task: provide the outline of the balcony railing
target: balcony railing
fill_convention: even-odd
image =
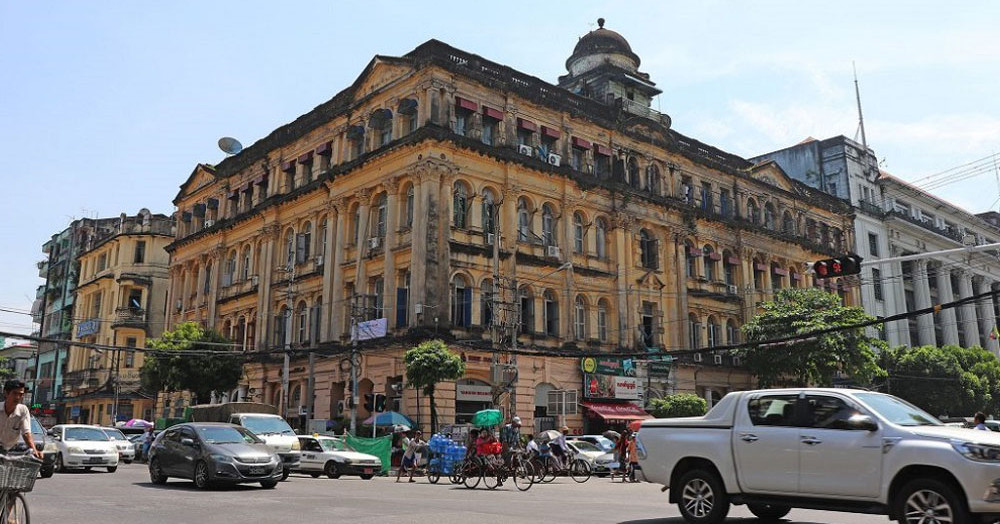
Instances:
[[[956,230],[939,228],[931,221],[926,221],[913,217],[907,211],[894,209],[888,213],[888,216],[897,217],[922,228],[959,243],[963,243],[963,236]]]
[[[258,276],[252,276],[244,280],[232,283],[231,285],[223,287],[220,291],[219,298],[221,300],[227,299],[236,296],[256,291],[258,286]]]
[[[623,110],[629,113],[644,117],[662,123],[668,127],[670,124],[670,118],[667,116],[645,105],[626,98],[619,98],[620,103]]]
[[[126,326],[139,327],[145,326],[147,322],[146,317],[146,312],[143,308],[127,307],[120,307],[116,309],[116,314],[115,319],[112,324],[112,327]]]
[[[101,385],[106,379],[108,374],[108,370],[102,369],[85,369],[66,373],[63,378],[63,387],[67,389],[74,389],[96,387]]]
[[[887,213],[877,205],[871,202],[864,200],[859,200],[858,205],[859,209],[866,213],[880,217],[884,217]]]

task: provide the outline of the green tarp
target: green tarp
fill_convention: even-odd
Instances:
[[[392,436],[386,436],[373,439],[357,437],[347,434],[345,438],[348,445],[359,452],[376,456],[382,461],[382,474],[388,474],[391,466]]]

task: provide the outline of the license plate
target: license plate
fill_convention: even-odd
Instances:
[[[369,475],[367,474],[372,474],[373,470],[372,468],[364,468],[363,470],[363,474]]]
[[[262,475],[266,473],[266,467],[257,466],[255,467],[250,467],[249,470],[249,474],[252,475]]]
[[[84,462],[84,463],[89,464],[100,464],[104,462],[104,458],[95,457],[93,458],[87,458]]]

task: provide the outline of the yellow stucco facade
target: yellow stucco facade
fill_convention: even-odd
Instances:
[[[667,351],[720,346],[738,341],[739,327],[782,287],[815,285],[806,265],[846,249],[853,236],[850,206],[789,179],[775,164],[756,165],[670,130],[669,118],[628,97],[632,84],[619,85],[573,63],[569,77],[556,86],[433,40],[402,57],[376,57],[349,89],[217,166],[197,165],[177,196],[178,235],[172,245],[167,327],[191,320],[216,328],[251,351],[316,348],[313,418],[335,418],[351,392],[346,357],[352,320],[385,319],[386,337],[362,343],[359,396],[371,391],[389,393],[394,407],[427,426],[428,402],[415,389],[394,387],[405,375],[401,354],[421,340],[440,336],[467,361],[467,374],[459,384],[441,384],[438,396],[440,422],[455,423],[475,403],[476,387],[496,387],[490,348],[494,319],[503,319],[502,333],[517,333],[517,345],[525,351],[562,353],[519,356],[515,409],[525,422],[565,423],[579,431],[596,427],[583,407],[555,420],[545,400],[549,391],[574,391],[587,400],[579,355],[615,351]],[[711,400],[753,382],[729,354],[707,352],[678,358],[668,375],[653,375],[639,362],[635,383],[646,397],[692,391]],[[280,355],[247,364],[242,387],[226,396],[282,405]],[[289,416],[306,406],[308,363],[300,350],[290,365]],[[617,49],[578,47],[573,56],[616,58],[590,64],[629,64],[630,57]],[[597,99],[574,87],[589,78],[611,83],[622,97]],[[853,305],[857,293],[849,286],[823,282]],[[501,304],[491,302],[496,272]],[[520,310],[519,324],[506,314]]]
[[[76,320],[72,341],[111,346],[144,348],[147,340],[158,336],[163,332],[168,279],[169,255],[164,248],[173,240],[172,218],[162,215],[153,215],[143,209],[138,215],[130,217],[124,214],[116,225],[98,234],[77,259],[80,273],[76,294]],[[111,425],[115,414],[119,420],[152,416],[154,395],[141,391],[139,372],[144,356],[140,351],[98,349],[71,345],[67,360],[64,384],[65,401],[63,419],[69,422]]]

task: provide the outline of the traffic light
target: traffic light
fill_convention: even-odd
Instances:
[[[366,393],[364,396],[364,402],[363,406],[367,412],[374,412],[374,395],[370,393]]]
[[[832,259],[819,260],[812,265],[815,272],[816,278],[833,278],[856,274],[860,273],[861,269],[862,257],[852,254]]]
[[[385,411],[386,401],[386,395],[382,394],[375,394],[374,405],[375,411],[380,413]]]

